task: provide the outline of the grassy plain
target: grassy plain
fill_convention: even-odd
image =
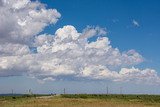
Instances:
[[[110,95],[86,94],[74,94],[76,95],[70,94],[65,94],[67,95],[49,96],[40,96],[35,95],[31,96],[26,95],[18,96],[1,96],[0,99],[0,107],[160,107],[160,96],[158,95]]]

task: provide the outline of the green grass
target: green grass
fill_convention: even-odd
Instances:
[[[131,102],[143,102],[147,103],[145,102],[150,103],[160,103],[160,95],[119,95],[111,94],[107,95],[103,94],[66,94],[64,95],[60,95],[64,98],[76,98],[89,99],[87,98],[99,99],[114,100],[126,101]]]
[[[2,106],[3,107],[107,107],[105,106],[114,107],[160,107],[160,95],[117,95],[109,94],[111,95],[97,94],[62,94],[62,95],[50,97],[51,96],[47,97],[49,95],[30,95],[12,96],[1,96],[0,99],[0,107]]]

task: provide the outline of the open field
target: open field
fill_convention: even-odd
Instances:
[[[91,95],[86,94],[70,95],[71,94],[67,95],[49,96],[39,96],[35,95],[31,96],[26,95],[20,96],[1,96],[0,99],[0,107],[160,107],[160,96],[156,95],[95,95],[97,94]]]

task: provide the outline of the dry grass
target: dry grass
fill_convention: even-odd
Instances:
[[[33,97],[29,98],[23,98],[11,100],[0,100],[0,107],[160,107],[160,104],[158,103],[150,103],[135,101],[134,100],[128,101],[122,101],[118,99],[100,99],[90,98],[86,99],[78,98],[71,98],[53,97],[40,97],[36,98]]]

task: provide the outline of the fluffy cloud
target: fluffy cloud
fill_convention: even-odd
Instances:
[[[5,56],[8,55],[6,56],[17,55],[23,55],[31,53],[30,52],[30,50],[28,46],[26,45],[16,44],[8,43],[4,43],[6,44],[1,44],[0,47],[0,55],[3,56],[1,55]]]
[[[0,43],[9,42],[25,44],[29,44],[30,42],[34,37],[36,35],[42,31],[43,31],[44,28],[50,24],[55,24],[60,16],[61,16],[59,12],[58,13],[56,9],[46,9],[45,5],[44,5],[39,2],[32,2],[29,0],[1,0],[0,13],[1,14],[0,19],[0,36],[1,38]]]
[[[95,36],[101,36],[106,35],[107,31],[106,33],[106,29],[98,27],[94,27],[96,28],[89,26],[87,26],[83,31],[82,36],[81,34],[81,38],[89,38]]]
[[[41,46],[48,43],[48,44],[52,43],[54,39],[53,40],[53,35],[41,34],[43,35],[39,35],[35,37],[34,41],[33,46],[38,47],[36,46]]]
[[[119,72],[116,71],[112,71],[105,67],[106,66],[97,65],[99,66],[92,65],[90,66],[85,67],[85,68],[82,72],[81,76],[93,79],[93,78],[96,79],[109,79],[115,81],[119,81],[124,82],[124,81],[128,82],[129,81],[133,81],[137,83],[155,84],[160,83],[160,79],[159,76],[158,76],[156,71],[152,69],[147,69],[149,68],[142,70],[141,70],[137,68],[131,67],[133,68],[121,68]]]
[[[142,70],[137,68],[132,67],[144,61],[144,59],[139,53],[132,49],[128,51],[122,52],[117,48],[112,47],[111,43],[108,37],[106,37],[106,29],[98,27],[87,26],[80,34],[73,25],[67,25],[57,30],[54,35],[44,34],[38,35],[47,25],[56,23],[61,14],[54,9],[46,9],[45,5],[38,2],[32,2],[29,0],[2,0],[0,3],[1,4],[0,11],[1,16],[0,17],[1,22],[0,23],[0,37],[2,38],[0,41],[0,76],[9,76],[26,75],[45,81],[49,80],[62,79],[78,79],[101,80],[124,81],[144,82],[153,83],[159,83],[159,77],[154,69],[146,69]],[[95,35],[97,39],[93,41],[89,41],[89,38],[95,37]],[[31,46],[35,48],[36,52],[32,52]]]

